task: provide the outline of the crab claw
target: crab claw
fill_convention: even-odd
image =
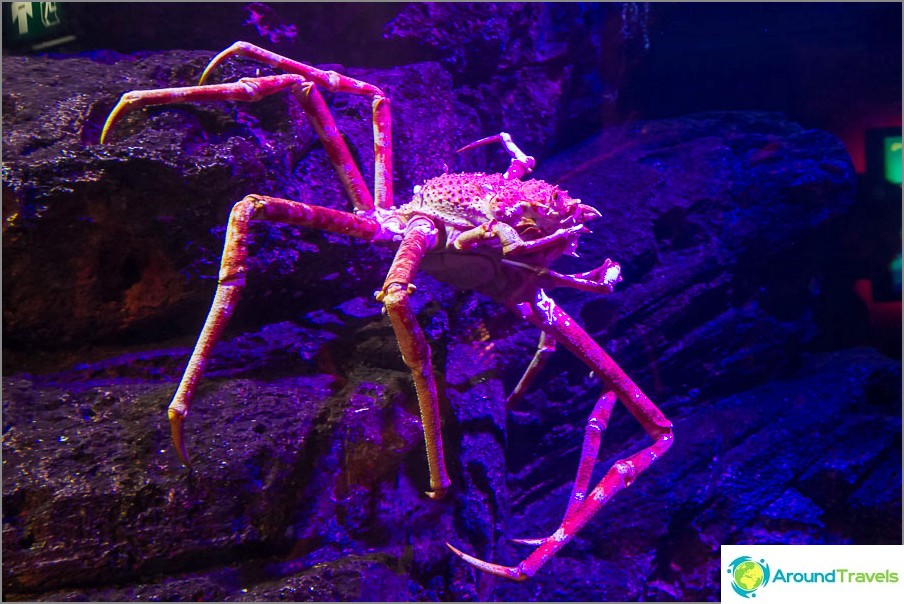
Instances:
[[[174,408],[170,408],[167,413],[170,424],[172,440],[177,454],[181,461],[187,468],[191,469],[191,462],[184,441],[183,428],[182,428],[185,418],[185,414]]]
[[[578,209],[580,213],[580,222],[585,222],[596,219],[602,217],[602,214],[595,208],[586,204],[580,203],[578,205]]]
[[[530,577],[522,571],[520,567],[508,567],[490,563],[484,561],[469,555],[459,550],[447,542],[446,544],[449,549],[467,564],[481,571],[510,580],[519,582],[527,580]]]
[[[570,275],[577,279],[596,282],[612,290],[617,283],[622,281],[621,270],[619,263],[615,262],[607,257],[602,265],[590,271]]]

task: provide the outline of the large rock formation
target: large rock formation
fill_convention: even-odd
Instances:
[[[150,109],[130,117],[113,132],[109,145],[98,145],[102,123],[120,95],[129,90],[194,84],[214,52],[122,53],[100,51],[75,59],[4,56],[4,178],[4,270],[8,278],[3,300],[5,347],[32,351],[133,340],[150,331],[156,337],[181,334],[205,312],[229,207],[247,193],[263,193],[342,208],[348,207],[323,150],[295,100],[285,93],[254,104],[219,103]],[[598,124],[604,102],[597,72],[604,55],[601,35],[585,35],[615,12],[601,7],[522,5],[486,6],[465,19],[456,6],[409,5],[396,10],[385,27],[387,41],[368,56],[370,65],[384,65],[404,40],[404,66],[391,69],[338,69],[381,86],[393,99],[396,198],[404,200],[415,185],[446,170],[466,170],[487,165],[485,151],[456,155],[456,148],[505,128],[538,157],[570,140],[562,133],[580,123],[586,137],[588,123]],[[304,61],[310,55],[334,62],[360,56],[354,50],[379,34],[387,9],[356,7],[328,20],[316,6],[282,5],[280,19],[299,23],[299,38],[268,40],[262,33],[251,40]],[[332,239],[276,228],[291,245],[264,243],[260,261],[268,288],[290,303],[303,290],[310,310],[348,285],[343,278],[325,279],[295,270],[297,257]],[[130,38],[113,25],[120,7],[82,15],[95,37],[121,49],[141,44],[143,31],[190,32],[199,25],[182,7],[160,9],[150,5],[141,7],[141,23]],[[327,99],[367,178],[372,179],[372,135],[368,100],[341,95]],[[248,12],[267,13],[268,23],[279,17],[265,5],[210,5],[196,15],[218,22],[217,35],[251,34],[254,29],[240,20]],[[273,72],[258,64],[235,59],[216,71],[214,82]],[[495,44],[506,49],[492,59],[474,44],[491,25]],[[345,27],[363,31],[351,44],[316,29],[317,22],[328,21],[334,36]],[[360,276],[372,271],[383,256],[357,253]],[[279,306],[271,302],[258,309],[259,320],[286,318],[266,314]],[[347,268],[340,262],[322,274],[340,276]],[[619,35],[606,39],[608,47],[619,48]],[[473,49],[465,59],[457,56],[463,46]]]

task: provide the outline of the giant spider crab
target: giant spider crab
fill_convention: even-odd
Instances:
[[[126,92],[120,99],[103,126],[100,142],[104,143],[113,126],[126,112],[147,106],[205,101],[256,101],[281,91],[292,92],[313,125],[355,208],[353,213],[260,195],[249,195],[237,203],[230,213],[215,298],[184,374],[168,410],[174,446],[181,461],[189,467],[182,426],[211,351],[232,314],[245,283],[248,232],[252,221],[270,221],[320,229],[398,248],[381,289],[374,294],[391,321],[404,361],[413,374],[425,437],[430,483],[429,498],[440,499],[452,485],[445,466],[438,399],[430,349],[412,309],[413,280],[419,268],[452,286],[483,292],[541,330],[537,351],[507,401],[510,406],[523,396],[559,342],[589,366],[605,387],[588,420],[576,479],[563,520],[557,530],[547,538],[514,540],[537,548],[514,568],[486,562],[446,544],[461,559],[480,570],[509,579],[526,580],[567,543],[614,494],[629,485],[673,444],[672,424],[596,342],[544,292],[546,288],[567,287],[607,295],[621,278],[619,265],[608,259],[598,268],[578,274],[561,274],[547,267],[562,254],[574,254],[586,222],[601,217],[599,212],[553,185],[538,180],[521,182],[534,168],[534,158],[525,155],[505,132],[472,143],[460,150],[500,142],[512,158],[505,174],[462,173],[440,175],[415,188],[411,202],[397,207],[393,204],[390,100],[377,86],[335,72],[317,69],[244,42],[237,42],[214,57],[195,86]],[[375,166],[374,195],[370,192],[318,89],[365,96],[372,100]],[[615,463],[589,494],[589,484],[601,437],[616,400],[623,402],[654,442],[649,446]],[[213,69],[232,56],[246,57],[285,72],[279,75],[248,77],[232,83],[203,85]]]

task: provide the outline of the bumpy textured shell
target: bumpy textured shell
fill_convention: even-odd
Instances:
[[[416,215],[428,216],[447,227],[455,227],[459,229],[470,229],[493,219],[516,226],[525,203],[529,205],[549,207],[558,210],[568,203],[573,203],[565,192],[554,185],[538,180],[519,181],[515,180],[505,180],[501,174],[461,173],[442,175],[427,181],[417,189],[411,202],[400,207],[398,212],[407,219]]]

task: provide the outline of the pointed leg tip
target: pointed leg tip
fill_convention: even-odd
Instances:
[[[172,440],[177,455],[184,466],[191,471],[191,460],[184,442],[183,426],[185,415],[172,408],[168,410],[168,418],[170,423]]]
[[[466,563],[476,569],[502,578],[519,582],[524,581],[530,577],[524,573],[518,567],[510,567],[489,563],[465,553],[446,542],[446,546],[457,556]]]
[[[234,46],[223,51],[212,59],[205,68],[200,77],[198,84],[199,86],[204,85],[207,80],[213,71],[215,69],[224,61],[234,47]]]
[[[454,546],[448,542],[445,542],[445,545],[454,553],[458,556],[462,558],[463,558],[468,555],[466,554],[465,554]]]
[[[511,543],[535,547],[542,545],[549,539],[547,538],[511,538],[507,540]]]
[[[194,469],[193,468],[190,457],[187,451],[184,447],[181,451],[177,449],[177,454],[181,462],[186,469],[190,472]]]
[[[200,86],[204,85],[213,70],[219,63],[218,59],[220,58],[218,54],[218,56],[211,60],[205,68],[202,73],[200,77],[197,85]]]
[[[438,501],[445,497],[449,490],[449,486],[445,486],[429,491],[425,491],[425,493],[430,499]]]
[[[103,126],[99,140],[99,144],[105,144],[106,141],[114,125],[118,118],[118,107],[113,110],[113,111],[108,117]]]
[[[120,121],[125,114],[134,109],[142,107],[142,97],[141,92],[133,91],[124,93],[120,99],[111,111],[106,120],[103,126],[99,141],[100,145],[104,143],[115,125]]]
[[[519,392],[516,388],[516,391],[514,391],[506,398],[505,405],[506,411],[513,411],[520,403],[523,398],[523,391]]]
[[[479,146],[487,145],[496,142],[502,142],[502,138],[500,134],[497,134],[483,138],[468,144],[461,148],[456,151],[457,153],[461,153],[465,151],[471,150]]]

